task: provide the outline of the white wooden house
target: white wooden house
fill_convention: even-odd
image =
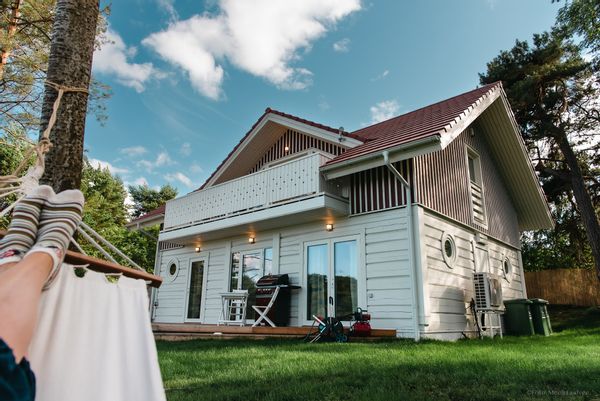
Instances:
[[[454,339],[475,330],[467,305],[473,296],[473,272],[486,270],[502,277],[504,299],[526,296],[520,248],[520,232],[553,226],[546,201],[528,157],[501,83],[489,85],[392,119],[348,133],[268,108],[200,189],[170,202],[151,218],[164,215],[155,270],[165,281],[155,295],[154,322],[215,324],[220,315],[220,294],[234,289],[249,288],[264,274],[286,273],[299,289],[292,293],[291,326],[310,325],[312,314],[344,315],[359,306],[371,312],[373,328],[395,329],[398,336],[414,338],[427,337]]]

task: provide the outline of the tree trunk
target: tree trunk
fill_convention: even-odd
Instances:
[[[78,88],[89,88],[96,27],[99,13],[99,0],[58,0],[56,4],[47,76],[47,80],[60,85]],[[56,192],[68,189],[80,189],[83,160],[83,150],[85,123],[87,108],[88,94],[83,92],[64,92],[58,112],[57,120],[50,134],[50,140],[54,145],[46,156],[46,167],[42,182],[53,187]],[[50,86],[46,86],[41,119],[41,133],[46,128],[52,112],[52,107],[58,92]]]
[[[566,135],[562,134],[556,138],[559,146],[565,158],[565,160],[570,170],[571,182],[574,196],[579,210],[582,217],[582,220],[593,255],[598,279],[600,280],[600,226],[589,194],[585,186],[585,182],[576,156]]]
[[[4,69],[7,63],[11,53],[12,47],[11,41],[16,32],[18,19],[20,15],[20,10],[21,0],[12,0],[10,8],[10,14],[8,23],[6,29],[5,47],[0,50],[0,81],[3,79]]]

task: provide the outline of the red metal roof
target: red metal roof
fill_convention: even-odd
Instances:
[[[327,163],[329,165],[377,152],[414,141],[440,134],[446,126],[457,120],[480,99],[493,90],[502,85],[499,81],[451,98],[390,119],[352,132],[351,135],[365,143],[348,150]]]
[[[166,208],[166,204],[163,204],[163,205],[143,215],[138,217],[138,218],[132,220],[127,224],[139,223],[157,215],[164,214]]]
[[[337,134],[339,133],[339,129],[334,128],[305,119],[301,118],[297,116],[279,111],[268,107],[265,111],[253,125],[250,129],[241,139],[238,143],[229,153],[225,158],[202,185],[202,186],[195,191],[202,190],[207,184],[226,162],[235,152],[251,133],[268,114],[274,114],[300,122],[305,124]],[[343,135],[354,138],[357,138],[350,133],[343,132]]]

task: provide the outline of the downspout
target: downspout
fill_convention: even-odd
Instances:
[[[413,283],[414,287],[413,292],[413,313],[415,325],[415,340],[420,341],[420,332],[422,309],[423,307],[419,301],[418,291],[423,292],[419,289],[419,285],[422,285],[422,276],[421,267],[416,265],[415,260],[416,260],[415,253],[416,253],[413,226],[412,195],[410,185],[390,161],[388,151],[383,151],[382,154],[385,164],[390,171],[401,184],[405,190],[407,199],[407,226],[410,251],[408,253],[409,261],[409,265],[413,267]]]

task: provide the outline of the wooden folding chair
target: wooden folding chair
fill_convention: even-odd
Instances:
[[[252,308],[259,314],[259,318],[255,321],[252,327],[258,326],[262,320],[264,320],[273,327],[276,327],[272,320],[269,319],[267,315],[273,306],[276,300],[279,293],[281,287],[276,287],[272,297],[269,303],[265,306],[258,306],[252,305]]]

